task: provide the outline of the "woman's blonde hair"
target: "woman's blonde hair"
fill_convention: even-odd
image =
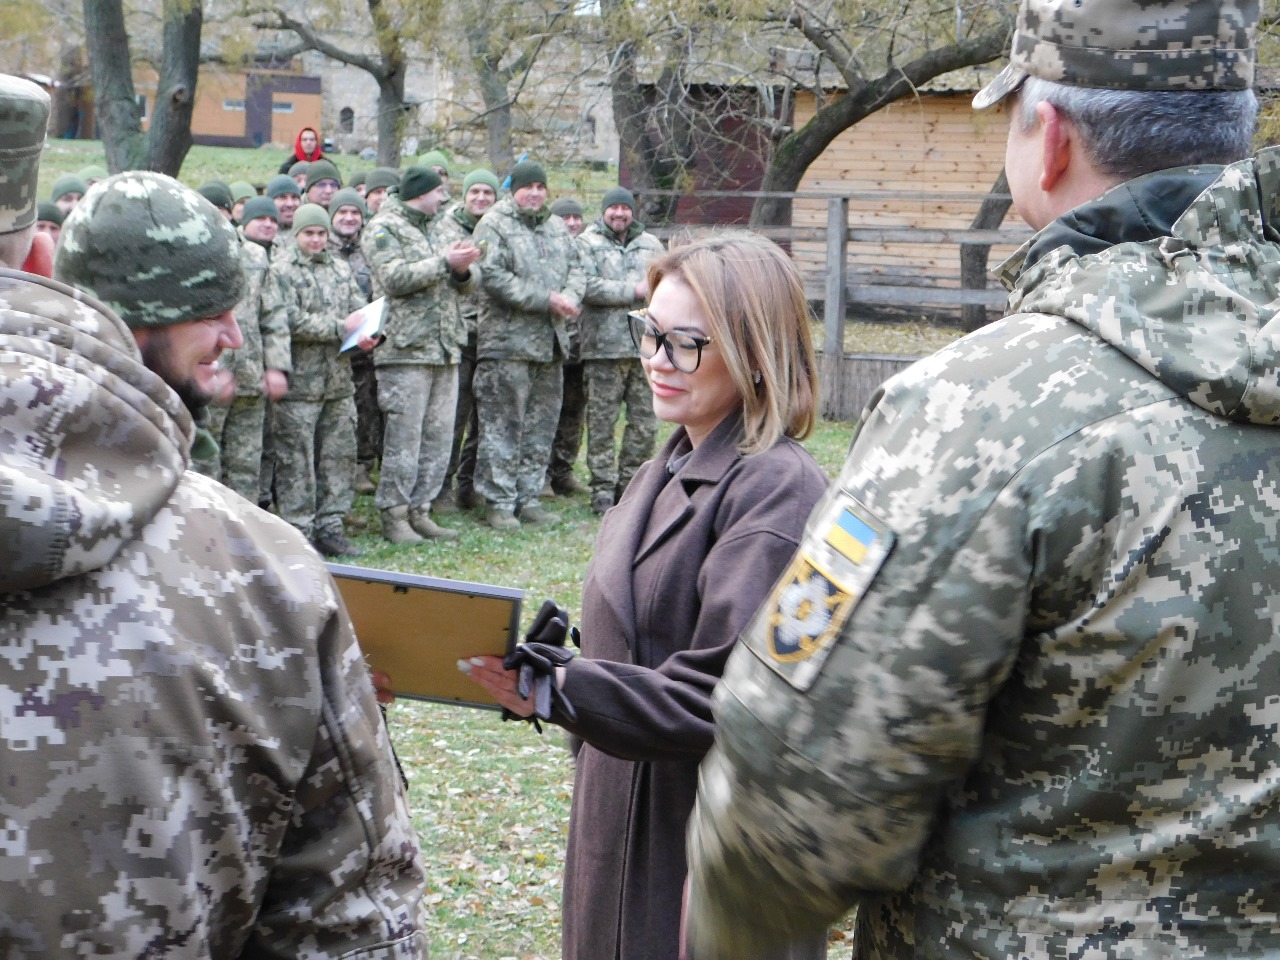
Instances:
[[[739,448],[748,455],[773,446],[783,435],[802,440],[810,434],[816,419],[818,384],[809,313],[802,280],[792,261],[777,245],[762,236],[743,230],[731,230],[700,236],[676,246],[650,263],[646,274],[650,292],[666,277],[681,280],[692,290],[711,326],[708,332],[723,357],[743,402],[744,439]]]

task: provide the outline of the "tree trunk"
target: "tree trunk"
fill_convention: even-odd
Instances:
[[[192,144],[191,127],[199,65],[203,12],[200,0],[165,0],[164,9],[163,50],[156,100],[153,108],[148,139],[146,168],[176,177]]]
[[[1002,170],[992,186],[989,195],[982,203],[970,226],[974,229],[991,230],[999,228],[1011,206],[1006,170]],[[962,244],[960,248],[961,289],[985,289],[987,282],[987,272],[990,244]],[[962,304],[962,324],[965,330],[971,332],[989,322],[987,309],[983,304]]]
[[[377,77],[379,90],[377,127],[378,133],[378,165],[395,169],[401,166],[401,146],[408,108],[404,100],[404,82],[403,71],[388,77]]]
[[[486,151],[491,170],[501,178],[510,172],[513,161],[511,101],[505,78],[499,69],[497,63],[482,49],[487,36],[479,36],[480,31],[470,31],[469,36],[472,52],[472,60],[482,102],[485,108]]]
[[[83,0],[87,44],[95,95],[96,115],[109,168],[112,173],[140,167],[145,154],[145,143],[132,75],[132,64],[121,0]]]

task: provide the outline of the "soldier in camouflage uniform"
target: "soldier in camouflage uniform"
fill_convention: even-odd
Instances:
[[[235,381],[234,397],[229,402],[209,404],[206,426],[217,445],[217,452],[210,460],[202,462],[199,469],[255,503],[259,492],[266,402],[279,400],[286,393],[291,365],[290,338],[286,317],[279,311],[263,310],[263,287],[270,261],[262,247],[241,234],[238,238],[240,259],[246,280],[245,294],[233,312],[244,341],[240,348],[224,352],[219,364],[232,373]]]
[[[427,957],[421,856],[366,669],[338,593],[320,561],[297,532],[213,481],[187,470],[194,425],[185,403],[210,395],[219,350],[240,340],[231,312],[243,285],[233,229],[194,192],[157,173],[127,173],[94,185],[67,224],[55,270],[87,291],[29,275],[0,270],[0,608],[0,733],[5,759],[0,936],[7,957],[292,956],[378,960]],[[34,86],[0,77],[0,239],[28,223],[49,100],[30,108]]]
[[[478,356],[475,387],[481,430],[475,489],[489,502],[488,524],[499,530],[519,529],[520,521],[551,524],[559,519],[539,504],[560,406],[562,387],[561,362],[570,350],[566,320],[578,316],[584,285],[583,272],[563,222],[546,209],[546,175],[540,165],[527,161],[517,164],[510,176],[512,195],[499,200],[482,218],[474,231],[475,242],[487,245],[481,276],[486,296],[479,323]]]
[[[562,365],[562,399],[547,472],[548,487],[551,494],[565,496],[587,492],[589,488],[579,482],[572,472],[581,448],[585,421],[586,393],[582,360],[580,354],[580,316],[565,321],[570,337],[570,348]],[[551,213],[563,221],[571,237],[576,239],[585,227],[581,203],[570,197],[559,197],[550,206]],[[575,251],[581,255],[575,243]]]
[[[580,353],[583,361],[587,393],[586,418],[593,512],[602,513],[618,499],[638,468],[653,455],[657,430],[650,389],[630,334],[628,313],[643,303],[648,291],[644,276],[648,262],[663,251],[662,243],[635,221],[635,198],[627,188],[616,187],[603,194],[601,217],[583,231],[577,241],[586,273],[585,307],[579,322]],[[615,454],[615,428],[621,408],[626,408],[621,450]]]
[[[354,351],[349,354],[354,388],[354,396],[357,414],[356,430],[357,466],[354,488],[356,493],[367,494],[375,492],[370,473],[377,465],[381,455],[383,424],[377,401],[377,387],[372,355],[364,351]],[[329,240],[329,253],[348,262],[367,301],[372,299],[372,275],[359,244],[364,225],[369,219],[368,209],[355,189],[345,188],[335,193],[329,204],[332,227]]]
[[[291,375],[288,393],[274,405],[272,426],[275,443],[275,493],[279,514],[306,536],[326,556],[359,556],[362,552],[347,541],[342,522],[352,505],[355,461],[355,421],[354,392],[347,355],[338,353],[345,337],[359,326],[364,297],[348,264],[327,250],[330,219],[326,210],[314,204],[304,204],[294,217],[294,244],[271,263],[263,307],[284,314],[291,334]],[[366,337],[360,348],[371,350],[375,342]]]
[[[473,490],[479,438],[479,422],[474,397],[474,378],[477,349],[477,323],[483,291],[478,284],[471,293],[462,297],[460,306],[467,337],[461,351],[458,375],[458,398],[455,412],[453,438],[449,463],[440,493],[431,505],[436,514],[455,512],[459,507],[470,508],[482,503]],[[440,245],[447,246],[455,242],[470,240],[479,219],[496,201],[499,188],[497,177],[490,170],[479,168],[468,173],[464,179],[462,200],[437,216],[432,224],[432,236]],[[456,497],[454,491],[455,477],[457,485]]]
[[[410,167],[402,178],[397,196],[388,199],[372,222],[361,244],[373,274],[375,295],[388,297],[383,329],[385,341],[374,357],[378,373],[379,402],[385,421],[382,470],[374,501],[381,512],[384,536],[394,543],[421,542],[423,538],[453,538],[457,532],[440,526],[430,516],[431,502],[441,490],[449,459],[457,397],[458,362],[467,337],[460,310],[459,293],[469,293],[476,285],[476,272],[471,269],[481,252],[469,239],[446,244],[433,240],[431,226],[448,194],[439,175],[424,167]]]
[[[1247,155],[1257,106],[1251,89],[1258,4],[1163,0],[1023,0],[1009,69],[974,101],[980,107],[1013,95],[1006,167],[1017,211],[1038,233],[1003,266],[1013,314],[889,380],[870,404],[839,479],[811,516],[803,546],[733,653],[716,696],[717,745],[704,764],[690,836],[689,957],[694,960],[733,958],[819,929],[858,905],[856,956],[967,958],[1275,957],[1280,954],[1280,616],[1275,585],[1280,582],[1280,314],[1280,152]]]

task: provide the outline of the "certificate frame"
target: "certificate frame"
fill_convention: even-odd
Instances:
[[[484,689],[457,669],[457,660],[483,655],[506,656],[519,641],[519,627],[524,593],[521,589],[332,563],[326,564],[341,594],[367,662],[390,675],[395,696],[498,711],[500,707]]]

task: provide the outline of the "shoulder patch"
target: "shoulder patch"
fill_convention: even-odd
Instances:
[[[835,496],[809,531],[802,546],[750,630],[748,640],[770,667],[797,690],[806,691],[818,676],[846,622],[888,555],[894,539],[892,531],[854,498],[842,491]]]

